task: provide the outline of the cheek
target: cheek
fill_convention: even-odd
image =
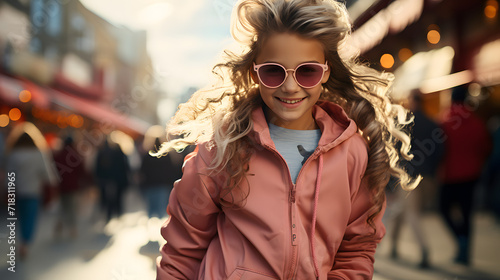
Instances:
[[[321,93],[323,89],[321,85],[319,85],[315,87],[308,90],[307,91],[308,94],[312,97],[316,99],[318,99],[321,94]]]
[[[272,96],[275,91],[275,89],[270,89],[265,87],[261,85],[259,85],[259,90],[261,97],[263,100],[267,100],[274,97],[272,97]]]
[[[259,90],[261,94],[261,95],[265,96],[270,95],[272,95],[276,89],[271,89],[264,86],[260,84],[259,85]]]

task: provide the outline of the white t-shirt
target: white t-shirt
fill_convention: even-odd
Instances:
[[[295,183],[302,166],[306,161],[309,156],[313,153],[317,146],[321,135],[321,129],[311,130],[294,130],[281,127],[268,123],[271,137],[278,151],[285,160],[288,166],[293,183]]]

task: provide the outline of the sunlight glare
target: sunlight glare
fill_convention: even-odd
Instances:
[[[162,2],[149,5],[141,9],[138,13],[137,18],[137,24],[143,27],[153,26],[158,24],[165,20],[172,12],[172,7],[170,3]]]

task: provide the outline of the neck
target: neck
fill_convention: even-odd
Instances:
[[[272,118],[272,113],[269,112],[267,107],[264,111],[267,121],[277,126],[289,129],[296,130],[312,130],[319,129],[319,127],[315,121],[312,115],[312,110],[310,113],[310,117],[304,119],[288,121],[282,119]]]

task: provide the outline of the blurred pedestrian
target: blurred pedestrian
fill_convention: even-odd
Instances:
[[[486,174],[487,190],[488,203],[493,213],[497,223],[500,223],[500,124],[496,124],[499,125],[494,129],[493,134],[493,147],[491,155],[488,161],[488,166]],[[497,117],[497,120],[500,121],[500,117]]]
[[[112,143],[106,138],[103,144],[97,154],[94,173],[98,182],[101,195],[101,208],[106,214],[106,221],[110,221],[113,216],[115,215],[119,217],[123,212],[123,195],[129,181],[129,174],[130,170],[127,156],[123,152],[118,144]]]
[[[58,192],[60,204],[59,215],[58,220],[55,226],[54,233],[56,237],[60,237],[63,233],[64,229],[68,230],[71,237],[76,239],[77,233],[77,225],[78,195],[85,183],[89,182],[90,177],[85,168],[84,158],[76,149],[73,138],[69,136],[64,139],[64,143],[62,149],[55,154],[54,158],[59,175],[60,180],[58,186]]]
[[[425,194],[434,194],[435,181],[435,177],[438,166],[443,154],[443,139],[434,135],[440,134],[441,128],[422,111],[422,96],[420,91],[416,90],[411,93],[409,101],[409,109],[413,112],[414,120],[414,124],[411,130],[411,152],[414,156],[412,160],[405,162],[405,166],[408,172],[411,177],[424,176],[418,187],[409,193],[398,187],[394,188],[394,193],[389,192],[388,199],[394,206],[388,205],[388,211],[394,212],[392,234],[391,242],[392,246],[391,257],[395,259],[398,258],[398,242],[403,222],[407,222],[410,226],[420,248],[421,254],[420,267],[425,268],[429,267],[429,248],[427,240],[420,224],[423,205],[423,198]],[[427,196],[425,200],[433,200],[432,196]]]
[[[150,155],[148,150],[142,157],[142,164],[139,172],[140,180],[140,185],[146,199],[149,218],[156,217],[161,218],[166,215],[166,208],[171,190],[172,190],[174,181],[181,178],[182,174],[182,158],[180,158],[173,153],[170,153],[162,157],[155,157]],[[157,149],[161,144],[158,136],[155,140],[155,148]]]
[[[467,95],[467,89],[463,86],[453,88],[452,97],[452,105],[446,113],[441,126],[445,133],[445,150],[441,193],[440,200],[440,209],[446,223],[452,231],[458,245],[458,252],[454,261],[469,266],[472,228],[472,216],[475,187],[482,172],[486,160],[491,150],[491,140],[485,123],[464,105]],[[454,210],[458,208],[458,216]]]
[[[6,150],[7,160],[6,169],[7,173],[14,174],[15,181],[15,207],[21,234],[19,252],[21,259],[25,258],[28,253],[28,246],[32,243],[36,228],[43,192],[43,185],[47,182],[50,186],[54,186],[57,182],[57,174],[55,173],[51,154],[41,132],[32,123],[24,123],[13,130],[7,140],[7,146]]]

